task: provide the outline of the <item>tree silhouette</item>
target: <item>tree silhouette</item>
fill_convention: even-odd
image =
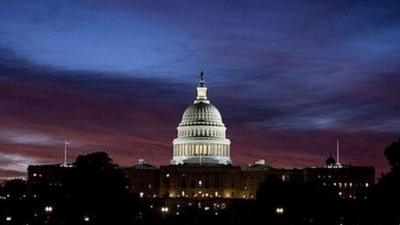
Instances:
[[[395,206],[400,202],[400,139],[395,141],[390,145],[386,148],[384,154],[388,161],[391,167],[390,171],[383,175],[375,186],[371,195],[370,209],[371,211],[369,218],[372,217],[372,219],[365,224],[379,224],[396,225],[400,223],[400,214],[399,208]]]
[[[271,224],[331,224],[331,222],[336,220],[339,206],[336,195],[332,190],[312,184],[307,184],[303,182],[285,182],[275,176],[271,175],[261,185],[257,193],[256,210],[259,218],[267,221]],[[277,209],[283,209],[283,212],[279,213]]]
[[[390,165],[392,170],[398,171],[400,168],[400,139],[397,139],[399,140],[393,142],[392,144],[387,147],[384,153],[385,156],[389,162],[389,166]]]
[[[96,153],[92,153],[85,155],[79,155],[76,160],[74,164],[77,168],[82,169],[90,169],[105,170],[114,169],[118,167],[117,165],[113,163],[113,160],[109,157],[107,153],[103,152],[94,152]]]
[[[5,193],[2,195],[7,195],[7,193],[10,197],[11,198],[20,198],[22,194],[27,192],[27,183],[25,180],[19,179],[11,179],[13,180],[8,180],[1,189],[0,192],[1,192]]]
[[[65,210],[76,214],[65,218],[81,218],[85,215],[90,215],[96,223],[104,222],[124,224],[125,222],[132,221],[133,213],[137,205],[137,201],[128,193],[129,180],[122,172],[119,168],[105,152],[96,152],[90,154],[78,156],[74,164],[76,169],[68,178],[66,182],[66,191],[68,196],[69,204],[67,207],[73,207]],[[71,224],[79,221],[70,221]],[[127,210],[133,210],[128,213]]]

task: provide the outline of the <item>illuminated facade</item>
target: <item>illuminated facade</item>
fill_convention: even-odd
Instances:
[[[293,182],[315,184],[329,188],[333,187],[337,189],[337,193],[342,197],[352,199],[365,197],[366,192],[375,182],[375,171],[373,167],[359,167],[343,165],[332,157],[328,158],[325,166],[313,167],[308,167],[301,169],[277,169],[266,165],[264,160],[258,160],[255,164],[244,167],[233,165],[230,156],[230,140],[226,138],[226,128],[222,120],[222,116],[216,107],[212,105],[207,97],[207,88],[204,82],[203,72],[201,73],[200,82],[197,88],[197,95],[194,103],[184,111],[182,119],[177,128],[178,133],[173,142],[173,154],[170,164],[158,167],[152,166],[145,160],[140,160],[137,165],[121,169],[130,180],[130,190],[143,198],[166,198],[178,200],[196,198],[207,199],[211,198],[228,199],[254,199],[260,185],[267,177],[272,175],[278,177],[285,182]],[[29,166],[28,171],[28,179],[32,187],[40,187],[44,184],[56,188],[61,188],[66,172],[74,171],[74,168],[63,165],[50,165],[48,166]],[[337,144],[337,159],[339,159],[339,141]]]
[[[207,97],[207,88],[204,82],[204,75],[202,71],[200,78],[200,82],[197,88],[197,96],[193,104],[186,109],[183,114],[182,119],[177,128],[177,137],[173,141],[173,157],[170,163],[174,165],[183,164],[231,164],[230,153],[230,140],[226,138],[226,128],[222,120],[222,117],[218,109],[213,105],[212,105]]]
[[[219,198],[236,198],[241,197],[242,182],[241,181],[241,168],[237,166],[220,166],[218,165],[206,166],[191,164],[186,165],[176,165],[160,166],[160,189],[159,191],[160,197],[171,197],[210,198],[216,197]]]
[[[160,166],[158,169],[150,165],[137,165],[129,168],[125,168],[125,173],[131,178],[131,191],[136,193],[145,198],[152,198],[156,197],[165,198],[187,198],[206,199],[210,198],[231,199],[254,199],[258,190],[260,184],[270,175],[276,176],[286,182],[303,182],[303,169],[280,169],[269,167],[263,162],[257,161],[255,164],[249,165],[243,168],[239,166],[215,164],[193,164],[171,165]]]

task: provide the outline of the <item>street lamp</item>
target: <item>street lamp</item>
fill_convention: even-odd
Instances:
[[[89,222],[90,221],[90,217],[88,216],[84,216],[83,219],[85,222]]]
[[[280,207],[277,207],[276,210],[276,214],[280,215],[284,213],[284,208]]]
[[[161,210],[161,212],[166,213],[169,211],[168,207],[162,207]]]
[[[45,212],[47,213],[51,213],[53,211],[53,207],[51,206],[46,206],[44,209]]]

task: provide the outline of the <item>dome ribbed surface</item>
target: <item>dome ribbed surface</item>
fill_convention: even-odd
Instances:
[[[207,103],[200,102],[190,106],[185,110],[183,114],[181,123],[178,125],[180,126],[204,125],[209,126],[224,126],[222,119],[222,117],[219,111],[214,105]]]

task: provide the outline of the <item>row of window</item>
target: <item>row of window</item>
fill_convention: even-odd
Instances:
[[[320,179],[333,179],[337,180],[339,179],[346,180],[351,179],[354,177],[350,175],[351,176],[347,175],[332,175],[328,174],[330,175],[318,175],[317,178]]]
[[[255,197],[253,193],[246,193],[242,195],[234,192],[227,192],[221,193],[218,191],[213,192],[215,193],[201,192],[203,191],[193,192],[188,193],[183,190],[181,190],[181,191],[175,194],[173,194],[167,191],[165,194],[165,196],[172,197],[185,197],[204,198],[215,198],[213,197],[220,198],[244,198],[246,199]]]
[[[352,182],[346,183],[348,182],[335,182],[331,183],[323,182],[323,186],[333,186],[341,188],[345,188],[360,187],[368,187],[371,185],[367,182],[363,183],[354,183],[354,186]]]
[[[207,156],[230,156],[229,147],[229,145],[221,144],[175,144],[174,147],[174,156],[200,156],[198,155]]]
[[[199,128],[195,129],[191,128],[192,129],[179,129],[178,132],[178,136],[181,137],[191,137],[196,136],[196,137],[200,136],[207,137],[221,137],[225,138],[225,132],[223,129],[207,128]]]

